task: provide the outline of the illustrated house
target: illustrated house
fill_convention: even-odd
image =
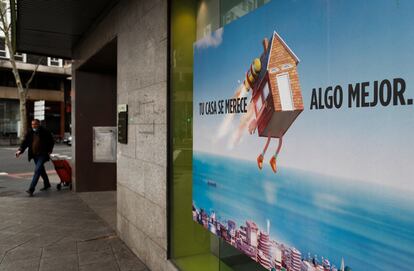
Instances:
[[[296,118],[303,110],[304,108],[297,70],[297,66],[299,59],[278,34],[274,32],[269,44],[267,39],[263,40],[264,52],[261,58],[262,68],[263,68],[253,89],[252,99],[255,105],[255,112],[259,136],[264,137],[270,136],[275,138],[279,138],[284,135]]]
[[[279,138],[279,145],[275,154],[270,161],[273,171],[276,172],[276,157],[280,150],[282,143],[282,138],[299,114],[303,111],[304,107],[303,102],[297,69],[299,59],[280,36],[275,31],[269,41],[266,37],[263,41],[264,51],[260,58],[260,62],[256,59],[250,71],[247,75],[246,83],[252,90],[252,98],[251,102],[253,103],[256,117],[249,126],[249,130],[252,134],[256,128],[260,137],[267,137],[267,142],[262,153],[257,158],[258,167],[262,169],[263,159],[271,138]]]

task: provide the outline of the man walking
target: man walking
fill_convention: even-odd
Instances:
[[[44,182],[44,186],[40,191],[45,191],[51,187],[48,176],[45,169],[44,164],[49,160],[49,156],[52,152],[54,144],[54,140],[52,134],[46,129],[40,125],[40,121],[38,119],[34,119],[31,123],[32,129],[28,131],[16,153],[16,159],[28,148],[28,160],[34,159],[35,164],[35,168],[33,177],[29,188],[26,192],[31,196],[33,196],[34,191],[40,177],[41,176]]]

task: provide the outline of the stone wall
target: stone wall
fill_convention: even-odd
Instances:
[[[104,18],[101,22],[91,29],[74,49],[75,61],[73,68],[75,70],[107,43],[116,38],[117,42],[117,104],[128,104],[129,113],[128,128],[128,144],[118,144],[117,149],[117,227],[119,235],[138,257],[153,271],[162,270],[176,270],[167,259],[167,141],[167,37],[167,0],[147,1],[121,0]],[[76,98],[73,98],[73,109],[76,110]]]

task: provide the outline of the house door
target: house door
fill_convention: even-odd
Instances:
[[[292,95],[289,78],[289,74],[285,73],[277,76],[277,81],[279,92],[282,110],[283,111],[291,111],[294,109],[293,104]]]

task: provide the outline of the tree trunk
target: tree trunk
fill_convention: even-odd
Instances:
[[[7,6],[7,1],[3,0],[0,0],[0,21],[1,23],[0,28],[4,35],[5,44],[8,49],[10,53],[10,62],[12,66],[12,70],[15,80],[18,92],[19,101],[20,101],[19,107],[20,115],[20,125],[19,129],[20,139],[23,139],[27,131],[27,114],[26,101],[28,89],[31,82],[40,64],[40,60],[34,71],[24,87],[24,86],[21,80],[19,72],[17,68],[15,56],[15,49],[11,41],[10,24],[7,20],[7,15],[8,11]]]
[[[20,121],[20,127],[18,127],[19,129],[20,139],[23,139],[27,130],[27,119],[26,100],[26,95],[25,91],[22,92],[21,93],[19,89],[19,103]]]
[[[8,35],[5,35],[5,39],[7,47],[9,48],[10,54],[10,62],[12,66],[12,70],[15,80],[18,91],[19,101],[20,121],[20,125],[19,129],[20,139],[23,139],[27,131],[27,116],[26,103],[27,89],[24,88],[22,83],[21,80],[19,72],[17,68],[16,62],[13,51],[12,52],[12,47],[10,39]]]

